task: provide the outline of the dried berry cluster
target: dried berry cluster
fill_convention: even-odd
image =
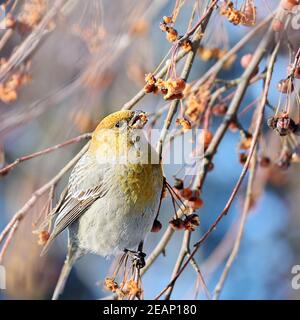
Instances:
[[[226,17],[228,21],[235,25],[237,25],[241,24],[247,26],[253,26],[256,22],[256,8],[254,5],[254,1],[252,0],[246,0],[240,9],[236,9],[232,1],[227,1],[223,3],[220,9],[220,13],[221,15]]]
[[[10,12],[7,13],[5,21],[6,27],[8,29],[16,29],[20,35],[25,35],[29,33],[40,23],[46,12],[48,8],[47,0],[29,0],[25,2],[23,8],[22,6],[22,11],[18,18],[17,18]],[[51,29],[55,26],[52,20],[46,28]]]
[[[140,285],[134,279],[126,280],[128,281],[125,280],[120,283],[120,286],[115,280],[115,279],[107,277],[104,282],[104,285],[106,289],[116,294],[119,300],[125,299],[130,297],[132,296],[137,298],[140,299],[142,295],[143,291]]]
[[[180,39],[180,35],[179,37],[177,30],[174,27],[174,22],[172,17],[168,16],[164,16],[163,19],[163,20],[160,24],[160,29],[164,32],[166,33],[166,38],[169,42],[173,43]],[[184,51],[189,52],[191,49],[192,51],[192,42],[188,39],[182,39],[182,40],[178,42],[178,44]]]
[[[170,42],[175,42],[177,39],[178,41],[178,33],[176,29],[172,26],[170,25],[173,25],[173,21],[172,17],[168,16],[164,16],[163,18],[163,22],[160,23],[160,29],[164,32],[166,33],[166,39]]]
[[[293,119],[291,119],[287,113],[283,113],[279,115],[272,117],[268,119],[268,126],[272,129],[276,131],[280,136],[286,136],[296,131],[297,127],[297,126]]]
[[[144,87],[144,91],[147,93],[152,93],[150,92],[156,93],[158,92],[164,96],[162,97],[166,100],[171,100],[182,99],[184,96],[183,92],[185,88],[186,84],[185,80],[184,80],[180,78],[164,80],[159,78],[160,79],[156,79],[154,75],[150,73],[151,74],[146,74],[145,79],[146,84]]]
[[[211,93],[211,85],[210,81],[206,81],[202,86],[201,85],[195,93],[190,93],[186,99],[185,104],[186,106],[185,111],[185,115],[193,122],[197,121],[197,120],[201,114],[205,111],[208,105],[210,99]]]
[[[41,21],[47,10],[47,1],[45,0],[29,0],[31,1],[26,1],[23,8],[22,13],[16,23],[16,26],[19,32],[22,34],[30,32],[35,26],[37,26],[40,21]]]
[[[87,44],[87,46],[90,52],[93,53],[97,52],[102,44],[107,34],[106,30],[101,26],[95,28],[89,27],[87,27],[83,28],[82,26],[78,25],[74,25],[72,28],[72,32]]]
[[[37,230],[32,232],[34,233],[32,234],[36,234],[38,238],[38,245],[43,246],[46,244],[50,236],[50,235],[49,231],[45,230]]]
[[[186,84],[185,80],[179,78],[175,79],[169,79],[165,81],[159,78],[156,84],[158,91],[164,95],[163,99],[167,100],[182,99],[184,95],[183,94],[184,89]]]
[[[190,188],[186,188],[185,189],[183,180],[176,178],[175,180],[174,189],[177,194],[182,198],[188,201],[187,202],[188,207],[194,210],[196,210],[202,207],[203,205],[203,201],[200,197],[200,192],[197,190],[193,190]]]
[[[31,62],[27,62],[27,63],[22,65],[19,69],[13,72],[6,81],[0,83],[0,100],[5,103],[10,103],[16,101],[18,98],[18,91],[20,87],[27,83],[32,79],[29,73],[30,63]],[[0,59],[0,69],[6,67],[7,61],[5,58],[1,58],[3,59]]]
[[[299,126],[289,115],[289,98],[287,98],[287,106],[285,106],[284,111],[274,116],[269,118],[267,123],[270,128],[275,131],[281,136],[285,136],[289,135],[298,131]],[[294,92],[295,87],[294,84],[294,79],[299,79],[300,70],[300,66],[296,66],[293,68],[289,67],[288,69],[289,73],[288,77],[279,81],[277,85],[277,90],[281,93],[287,95],[287,97]]]
[[[234,23],[232,24],[237,25],[241,23],[244,15],[243,14],[240,10],[234,8],[234,6],[233,2],[229,1],[229,2],[223,4],[220,9],[220,13],[221,15],[226,16],[229,22]]]
[[[239,148],[239,160],[241,164],[244,164],[246,161],[248,157],[248,152],[251,146],[252,140],[253,138],[251,134],[245,131],[242,130],[240,131],[241,135],[241,139],[239,143],[238,150]]]
[[[200,46],[197,52],[201,60],[206,61],[217,60],[222,58],[226,55],[227,51],[226,49],[223,49],[216,47],[211,48],[206,46]],[[223,65],[223,69],[227,70],[228,68],[229,70],[235,61],[237,55],[231,55],[231,56]]]
[[[184,216],[184,218],[178,218],[172,219],[169,223],[171,227],[175,230],[182,230],[195,231],[195,230],[200,224],[200,220],[198,215],[196,214],[190,214],[192,215]]]
[[[176,124],[180,126],[182,126],[183,130],[190,130],[192,127],[191,123],[188,119],[184,118],[177,118],[176,120]]]
[[[163,24],[161,26],[162,31],[166,32],[166,39],[170,42],[175,42],[178,38],[178,34],[176,30],[172,27],[168,27]],[[165,30],[164,28],[165,26]]]
[[[295,79],[300,79],[300,74],[299,57],[297,53],[294,64],[288,66],[288,76],[284,79],[280,80],[277,85],[277,90],[281,93],[285,95],[285,104],[281,111],[279,111],[279,105],[274,116],[270,117],[267,122],[268,126],[278,134],[282,139],[282,146],[279,158],[276,162],[277,166],[282,169],[287,169],[290,165],[292,161],[297,161],[298,156],[297,153],[297,147],[288,141],[295,139],[291,136],[294,134],[298,134],[300,125],[293,120],[290,115],[291,107],[291,95],[294,95],[295,87],[294,83]],[[295,93],[296,97],[298,97],[298,93]],[[299,104],[297,107],[300,108]]]

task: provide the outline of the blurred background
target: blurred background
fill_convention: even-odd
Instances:
[[[154,70],[171,47],[159,27],[162,17],[172,12],[175,1],[167,0],[112,1],[104,0],[88,0],[84,1],[66,1],[66,7],[55,21],[54,31],[50,32],[30,57],[30,79],[18,92],[18,99],[9,103],[2,100],[0,104],[0,167],[22,156],[62,142],[85,132],[90,132],[103,116],[118,109],[144,86],[144,74]],[[250,212],[240,250],[221,295],[221,299],[300,299],[300,292],[291,288],[292,266],[300,263],[300,227],[299,166],[294,165],[284,172],[273,168],[259,169],[255,185],[256,201]],[[32,208],[19,226],[3,262],[6,269],[7,290],[0,290],[0,299],[50,299],[66,253],[66,233],[59,237],[46,257],[41,258],[36,234],[31,233],[47,199],[45,194]],[[85,142],[80,142],[21,164],[7,175],[0,178],[0,231],[15,213],[29,199],[32,193],[50,179],[78,152]],[[193,241],[199,239],[212,223],[223,208],[242,169],[237,153],[239,135],[229,131],[222,143],[214,161],[215,168],[208,176],[203,189],[204,207],[199,210],[201,225],[193,234]],[[241,211],[245,185],[228,213],[198,252],[196,257],[208,286],[211,291],[219,278],[234,241]],[[79,261],[72,272],[62,299],[100,299],[110,294],[103,289],[103,280],[109,271],[112,260],[90,255]],[[181,245],[183,232],[177,231],[165,253],[159,257],[143,278],[145,298],[151,299],[168,283]],[[250,30],[246,27],[235,27],[216,14],[211,20],[204,44],[218,46],[228,50]],[[177,299],[207,299],[202,291],[197,294],[197,276],[192,268],[188,267],[176,284],[172,298]],[[150,253],[159,240],[167,226],[173,211],[169,197],[163,204],[160,216],[164,228],[158,233],[151,233],[146,242],[145,252]],[[234,79],[241,75],[240,57],[246,53],[253,52],[262,34],[259,34],[238,53],[236,61],[230,69],[222,71],[220,78]],[[286,75],[286,69],[289,62],[287,47],[284,44],[274,69],[273,86]],[[148,95],[135,107],[149,112],[159,111],[165,104],[160,96]],[[176,21],[176,28],[182,35],[185,31],[194,1],[186,0]],[[214,61],[204,61],[197,57],[190,76],[191,81],[201,77]],[[13,34],[1,52],[1,58],[8,58],[25,35]],[[276,1],[256,0],[259,21],[269,14],[276,5]],[[280,143],[278,136],[265,128],[268,141],[266,152],[271,158],[276,156],[277,147]],[[263,86],[259,83],[250,87],[240,109],[257,99]],[[169,182],[173,183],[172,176],[177,169],[172,165],[165,165],[165,172]],[[55,202],[67,182],[68,173],[59,183],[55,192]],[[296,47],[300,44],[299,31],[290,30],[290,39]],[[277,91],[270,89],[270,104],[277,105],[279,97]],[[245,126],[250,123],[251,115],[247,113],[241,117]],[[208,2],[199,0],[199,15]],[[156,124],[156,128],[162,128],[163,117]],[[220,122],[216,121],[212,129],[216,129]],[[48,1],[50,7],[54,2]]]

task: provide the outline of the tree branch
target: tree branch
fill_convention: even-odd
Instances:
[[[62,148],[71,144],[79,142],[86,139],[90,139],[91,135],[91,133],[86,133],[81,135],[74,138],[68,140],[64,142],[45,149],[25,156],[23,156],[17,159],[13,162],[1,169],[0,170],[0,175],[5,175],[8,173],[19,164],[25,161],[31,160],[32,159],[52,152],[58,149]]]

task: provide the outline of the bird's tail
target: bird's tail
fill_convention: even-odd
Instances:
[[[59,296],[61,295],[63,291],[68,278],[73,266],[77,259],[81,256],[78,248],[75,248],[71,245],[68,250],[68,253],[63,266],[58,280],[52,297],[52,300],[58,300]]]

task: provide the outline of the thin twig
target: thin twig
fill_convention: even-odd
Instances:
[[[184,67],[181,74],[181,78],[186,81],[188,77],[194,61],[195,56],[201,41],[204,32],[206,28],[217,1],[213,1],[205,13],[203,18],[199,21],[201,21],[195,34],[193,40],[193,45],[192,49],[188,54]],[[175,115],[177,111],[180,100],[174,100],[170,105],[167,116],[164,122],[164,125],[161,131],[158,143],[156,148],[159,156],[161,162],[162,157],[162,153],[163,145],[172,122]]]
[[[86,133],[81,135],[74,138],[68,140],[64,142],[45,149],[25,156],[23,156],[17,159],[13,162],[1,169],[0,170],[0,175],[5,175],[8,173],[19,164],[22,162],[27,161],[32,159],[52,152],[58,149],[62,148],[71,144],[79,142],[86,139],[90,139],[91,135],[91,133]]]
[[[262,30],[265,26],[266,27],[271,20],[273,18],[274,14],[272,14],[262,21],[254,28],[248,33],[235,45],[220,59],[207,71],[205,73],[202,78],[201,78],[194,84],[192,88],[192,92],[197,91],[200,86],[208,80],[211,76],[215,76],[222,70],[223,66],[230,57],[234,55],[246,45],[253,37],[257,36],[258,32]]]
[[[205,293],[207,299],[210,300],[211,300],[211,295],[208,288],[205,280],[201,270],[197,263],[193,257],[191,257],[190,262],[191,265],[194,269],[198,275],[201,286],[202,285],[204,293]],[[187,257],[190,257],[190,251],[187,255]]]
[[[6,253],[16,231],[20,221],[18,219],[13,225],[11,229],[10,230],[5,242],[2,247],[0,253],[0,264],[2,263],[4,256]]]
[[[248,182],[245,200],[238,232],[233,248],[227,261],[225,267],[219,280],[215,288],[213,295],[213,301],[218,299],[227,277],[233,263],[238,254],[246,222],[249,210],[251,205],[252,199],[253,188],[257,162],[256,156],[254,154],[252,164],[250,170],[249,180]]]
[[[176,275],[180,269],[183,262],[185,258],[189,251],[191,234],[188,230],[184,232],[181,249],[180,251],[176,262],[172,273],[171,279],[173,279]],[[173,291],[175,283],[176,282],[173,282],[166,292],[165,299],[165,300],[169,300]]]

